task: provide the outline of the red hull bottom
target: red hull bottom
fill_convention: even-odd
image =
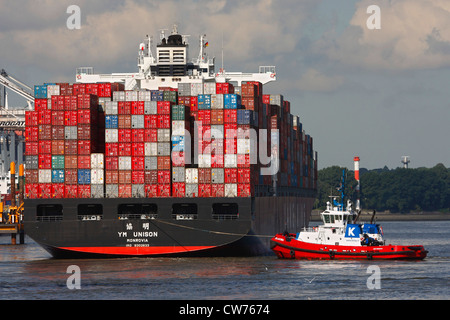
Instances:
[[[344,260],[367,259],[404,259],[421,260],[425,258],[428,252],[421,245],[413,246],[386,245],[380,246],[344,246],[306,243],[295,239],[295,233],[287,237],[281,234],[277,234],[271,241],[271,248],[279,258],[292,259],[324,259],[329,260],[333,259]]]

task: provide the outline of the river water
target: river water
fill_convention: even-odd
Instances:
[[[393,244],[423,244],[429,253],[424,261],[315,261],[281,260],[273,256],[238,258],[149,258],[62,260],[54,259],[27,236],[25,245],[11,246],[9,237],[0,237],[0,299],[73,299],[92,300],[96,299],[117,300],[129,299],[172,300],[269,300],[362,299],[366,300],[417,299],[450,299],[450,221],[401,222],[382,222],[386,242]],[[78,266],[80,273],[80,289],[69,289],[66,282],[72,274],[67,273],[67,268],[72,265]]]

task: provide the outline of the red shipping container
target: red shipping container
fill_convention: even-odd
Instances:
[[[145,178],[145,176],[144,172],[146,171],[132,171],[132,184],[144,184]]]
[[[78,169],[90,169],[91,167],[91,159],[90,155],[79,155],[78,158]]]
[[[170,115],[162,114],[163,115],[159,114],[157,116],[157,128],[164,129],[170,129],[171,125]]]
[[[157,129],[144,129],[144,142],[157,142]]]
[[[158,184],[158,197],[170,197],[171,195],[171,184]]]
[[[236,138],[234,139],[224,139],[224,153],[227,154],[237,154],[237,140]]]
[[[198,111],[198,97],[196,96],[191,96],[190,105],[190,110],[191,112],[195,112]]]
[[[27,143],[30,142],[37,142],[39,139],[39,128],[36,126],[27,127],[25,129],[25,139]]]
[[[157,157],[157,166],[158,170],[170,170],[171,162],[171,157],[169,156],[161,156]]]
[[[63,111],[51,111],[51,124],[54,126],[64,126],[65,118],[65,112]]]
[[[78,153],[78,145],[77,140],[65,140],[65,155],[77,155]]]
[[[78,185],[78,198],[90,198],[91,196],[91,186],[89,185]]]
[[[211,123],[211,110],[199,110],[198,113],[198,121],[202,122],[202,125],[210,125]]]
[[[121,156],[131,156],[132,154],[132,144],[130,143],[119,143],[118,146],[118,155]]]
[[[251,185],[247,183],[245,184],[238,184],[237,187],[237,191],[238,197],[251,197],[252,195],[251,189]]]
[[[211,197],[211,184],[199,184],[198,187],[198,193],[199,197]]]
[[[121,115],[130,115],[131,113],[131,102],[129,101],[119,101],[118,104],[118,114]]]
[[[132,185],[130,184],[119,184],[118,189],[119,187],[119,198],[131,198],[132,196]]]
[[[145,170],[145,157],[143,156],[133,156],[131,159],[132,163],[131,161],[132,170]]]
[[[106,158],[105,156],[105,169],[108,170],[119,170],[119,162],[118,157],[114,156],[115,157],[111,157],[107,156]]]
[[[95,111],[93,111],[89,109],[79,109],[77,112],[77,118],[78,124],[88,124],[97,125],[97,119],[98,121],[97,112]]]
[[[38,144],[39,144],[38,151],[39,149],[39,154],[51,154],[52,152],[52,140],[40,140]]]
[[[224,123],[237,123],[237,110],[235,109],[225,109],[224,112]]]
[[[135,101],[131,102],[131,114],[136,115],[144,115],[144,101]]]
[[[35,184],[39,183],[39,170],[33,170],[27,169],[25,172],[26,177],[25,178],[27,183],[31,184]]]
[[[268,95],[264,94],[262,97],[262,103],[266,104],[270,104],[270,95]]]
[[[48,199],[52,198],[52,184],[50,183],[43,183],[39,184],[39,198],[44,199]]]
[[[145,194],[147,198],[151,198],[158,197],[158,186],[157,184],[147,185],[147,184],[144,186],[145,190]]]
[[[105,170],[105,183],[108,184],[118,184],[119,182],[119,171],[115,170]]]
[[[119,129],[118,132],[118,141],[121,142],[131,142],[131,129]]]
[[[215,109],[211,110],[211,124],[214,125],[220,125],[224,123],[224,110],[218,109]]]
[[[37,126],[39,123],[39,111],[25,111],[25,123],[26,127],[31,126]]]
[[[39,143],[37,142],[26,142],[25,145],[25,155],[29,156],[34,155],[38,155],[39,153]]]
[[[64,97],[64,111],[76,111],[78,108],[78,98],[79,97],[75,96],[68,95]]]
[[[77,150],[79,155],[90,155],[92,152],[93,146],[90,140],[78,140],[78,148]]]
[[[74,184],[72,185],[68,185],[66,184],[64,188],[64,197],[67,198],[78,198],[78,186]]]
[[[212,154],[211,159],[211,167],[214,168],[223,168],[224,166],[224,155],[214,154]]]
[[[27,183],[25,186],[25,192],[26,198],[31,199],[35,199],[39,198],[39,184],[33,184]]]
[[[35,99],[35,111],[38,111],[50,109],[48,107],[48,99]]]
[[[156,115],[144,115],[144,128],[147,129],[157,129],[158,127],[158,116]]]
[[[98,96],[93,94],[89,94],[87,93],[85,94],[81,94],[77,96],[78,98],[77,102],[78,106],[78,110],[81,109],[89,109],[95,111],[97,111],[98,107]]]
[[[250,169],[248,168],[238,168],[238,183],[249,183],[251,180],[251,176]]]
[[[51,98],[51,109],[55,111],[59,110],[60,111],[64,111],[65,100],[65,96],[61,96],[53,95]]]
[[[185,154],[184,152],[172,151],[171,158],[173,167],[184,167],[186,163]]]
[[[168,101],[157,101],[157,111],[158,115],[170,115],[171,108],[172,104],[172,102]]]
[[[211,182],[211,169],[209,168],[199,168],[198,171],[198,183],[203,184],[210,184]]]
[[[112,93],[115,91],[120,91],[120,87],[118,83],[102,83],[98,84],[98,96],[101,97],[112,97]],[[123,92],[123,87],[122,90]]]
[[[250,156],[249,154],[243,155],[239,155],[238,153],[237,158],[237,166],[241,168],[250,168]]]
[[[121,129],[131,129],[131,123],[132,123],[131,119],[131,115],[118,115],[118,128]]]
[[[50,125],[40,125],[38,126],[39,134],[39,140],[51,140],[52,138],[51,133],[52,135],[52,126]]]
[[[225,139],[233,139],[237,138],[237,123],[225,123],[224,126],[224,133]]]
[[[117,183],[122,184],[131,184],[132,182],[132,171],[130,170],[120,170],[118,180],[119,182]]]
[[[154,185],[158,184],[158,171],[156,170],[149,170],[144,172],[144,182],[145,184]]]
[[[145,129],[132,129],[131,134],[131,141],[134,143],[144,143],[145,141]]]
[[[41,169],[52,169],[52,155],[50,154],[39,154],[38,159],[38,168]]]
[[[144,157],[145,155],[145,144],[143,143],[132,143],[131,146],[131,155],[133,156],[140,157]]]
[[[64,161],[65,159],[65,169],[77,169],[78,167],[78,156],[70,155],[66,155]]]
[[[109,157],[112,156],[116,157],[119,156],[119,144],[117,143],[105,143],[105,156]]]
[[[86,94],[98,95],[98,84],[94,83],[90,83],[86,84]]]
[[[51,151],[52,155],[64,155],[65,151],[65,147],[64,140],[51,140]]]
[[[79,140],[97,140],[97,127],[91,124],[78,124],[77,127],[77,136]]]
[[[73,95],[78,95],[87,93],[86,92],[86,84],[82,83],[74,83],[73,86]]]
[[[78,183],[78,170],[76,169],[66,169],[65,172],[65,184],[68,185],[77,185]]]
[[[77,111],[65,111],[64,114],[65,119],[64,120],[64,125],[67,126],[76,126],[78,118],[77,120],[78,115]]]
[[[211,197],[224,197],[225,195],[224,188],[224,184],[212,184],[211,187]]]
[[[38,124],[41,125],[51,125],[52,123],[52,111],[50,110],[42,110],[38,112]]]
[[[224,179],[225,183],[230,183],[234,184],[237,183],[237,169],[235,168],[225,168],[224,171],[224,175],[225,175]]]
[[[172,183],[172,195],[173,197],[184,198],[185,196],[185,183],[183,182],[179,182],[175,183]]]
[[[171,174],[170,170],[158,170],[158,184],[170,184],[171,180]]]
[[[53,185],[52,183],[52,198],[59,199],[61,199],[65,197],[65,185],[63,184],[54,183]]]

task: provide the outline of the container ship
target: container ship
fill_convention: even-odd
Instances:
[[[317,153],[313,151],[313,140],[303,129],[299,117],[291,114],[289,101],[281,95],[263,92],[263,85],[276,80],[275,66],[261,67],[258,73],[215,71],[215,59],[208,56],[206,35],[199,36],[199,57],[189,61],[187,36],[180,35],[175,25],[168,37],[162,30],[155,57],[152,52],[153,39],[147,35],[138,52],[138,72],[132,73],[95,74],[91,67],[77,68],[75,83],[49,83],[34,86],[34,111],[27,111],[25,117],[25,175],[24,226],[27,234],[56,258],[153,256],[249,256],[270,253],[270,237],[284,230],[297,230],[307,225],[317,192]]]

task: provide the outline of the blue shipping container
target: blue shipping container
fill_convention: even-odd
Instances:
[[[237,94],[225,94],[224,97],[224,108],[227,109],[238,109],[238,108],[241,104],[241,96]]]
[[[211,95],[205,94],[201,94],[199,95],[198,96],[198,109],[200,110],[211,109]]]
[[[78,184],[84,185],[91,184],[91,170],[89,169],[78,169]]]
[[[106,115],[105,118],[105,128],[108,129],[117,129],[118,127],[118,116],[116,115]]]
[[[172,151],[179,152],[184,152],[185,150],[185,137],[183,136],[172,136]]]
[[[45,85],[35,85],[34,90],[34,95],[36,99],[47,99],[47,86]]]
[[[59,170],[52,170],[52,183],[63,183],[65,182],[64,177],[64,170],[63,170],[57,169]]]

